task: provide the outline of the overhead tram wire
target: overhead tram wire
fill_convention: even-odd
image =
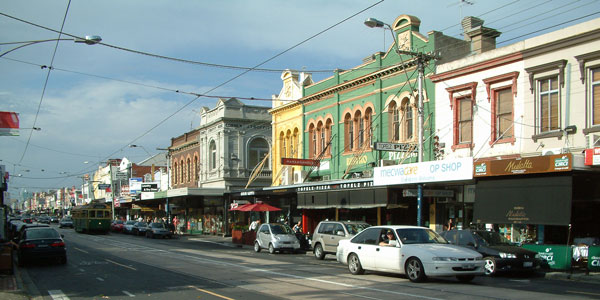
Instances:
[[[208,90],[208,91],[202,94],[207,94],[237,79],[255,69],[296,48],[301,45],[324,33],[341,24],[362,13],[383,2],[385,0],[381,0],[340,21],[313,35],[292,46],[281,52],[245,71]],[[176,111],[160,122],[128,143],[126,145],[132,144],[143,137],[178,113],[202,96],[197,96]],[[117,153],[123,149],[128,146],[123,146],[123,147],[115,151],[106,157],[109,157]]]
[[[42,92],[33,123],[32,127],[36,127],[36,124],[44,97],[51,71],[51,68],[49,68],[44,83]],[[66,20],[70,6],[71,0],[69,1],[66,8],[58,38],[56,42],[51,61],[50,65],[52,66],[56,55],[59,43]],[[34,131],[30,131],[28,139],[19,162],[20,163],[22,162],[28,149],[29,144]]]

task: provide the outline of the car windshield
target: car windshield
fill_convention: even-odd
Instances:
[[[42,229],[28,230],[25,235],[27,239],[36,239],[55,238],[59,238],[60,236],[56,230],[49,228],[47,229]]]
[[[127,225],[131,225],[135,224],[135,221],[128,221],[124,224]]]
[[[285,225],[277,224],[279,225],[271,225],[271,230],[273,234],[293,234],[293,231],[289,226]]]
[[[476,233],[475,231],[475,236],[478,242],[485,244],[489,246],[509,245],[513,245],[510,241],[503,236],[498,233],[499,232],[485,231],[477,231]]]
[[[434,231],[430,229],[414,228],[408,228],[406,229],[397,229],[396,231],[403,244],[427,244],[431,243],[438,244],[447,244],[448,242],[441,236]]]
[[[146,227],[147,225],[147,223],[145,222],[138,222],[137,225],[139,227]]]
[[[163,223],[152,223],[151,222],[150,227],[155,228],[165,228]]]
[[[345,226],[349,234],[354,235],[358,234],[358,233],[367,228],[371,226],[370,225],[366,223],[351,223],[349,224],[345,224]]]

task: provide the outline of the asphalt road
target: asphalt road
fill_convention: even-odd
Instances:
[[[98,235],[80,234],[70,229],[58,229],[64,234],[68,249],[68,262],[66,266],[49,263],[30,264],[23,269],[24,280],[31,294],[39,299],[128,299],[132,298],[167,299],[388,299],[600,299],[598,284],[550,280],[535,276],[517,276],[479,277],[469,284],[460,283],[455,278],[431,279],[427,283],[415,284],[403,276],[379,273],[354,276],[331,255],[321,262],[308,254],[270,254],[266,251],[257,253],[247,248],[237,248],[211,242],[200,237],[188,240],[157,240],[119,234]]]

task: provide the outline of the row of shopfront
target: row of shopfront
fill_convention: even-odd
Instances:
[[[233,226],[246,225],[258,217],[263,222],[285,222],[292,224],[302,221],[304,233],[312,232],[320,220],[361,220],[371,224],[391,224],[422,225],[437,231],[445,230],[450,220],[458,228],[484,228],[497,230],[511,241],[520,243],[569,245],[575,237],[600,237],[600,228],[594,220],[600,209],[600,172],[593,166],[584,166],[584,157],[563,154],[525,158],[480,161],[467,158],[374,168],[373,177],[325,182],[315,182],[286,186],[269,187],[230,192],[220,189],[185,188],[153,193],[142,193],[140,200],[120,204],[119,213],[131,216],[137,213],[154,217],[178,217],[184,226],[183,230],[193,233],[230,235]],[[281,211],[259,213],[230,211],[231,206],[258,201],[280,208]]]

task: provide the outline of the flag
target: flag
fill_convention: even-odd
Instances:
[[[0,136],[19,136],[19,120],[18,113],[10,112],[0,111]]]

